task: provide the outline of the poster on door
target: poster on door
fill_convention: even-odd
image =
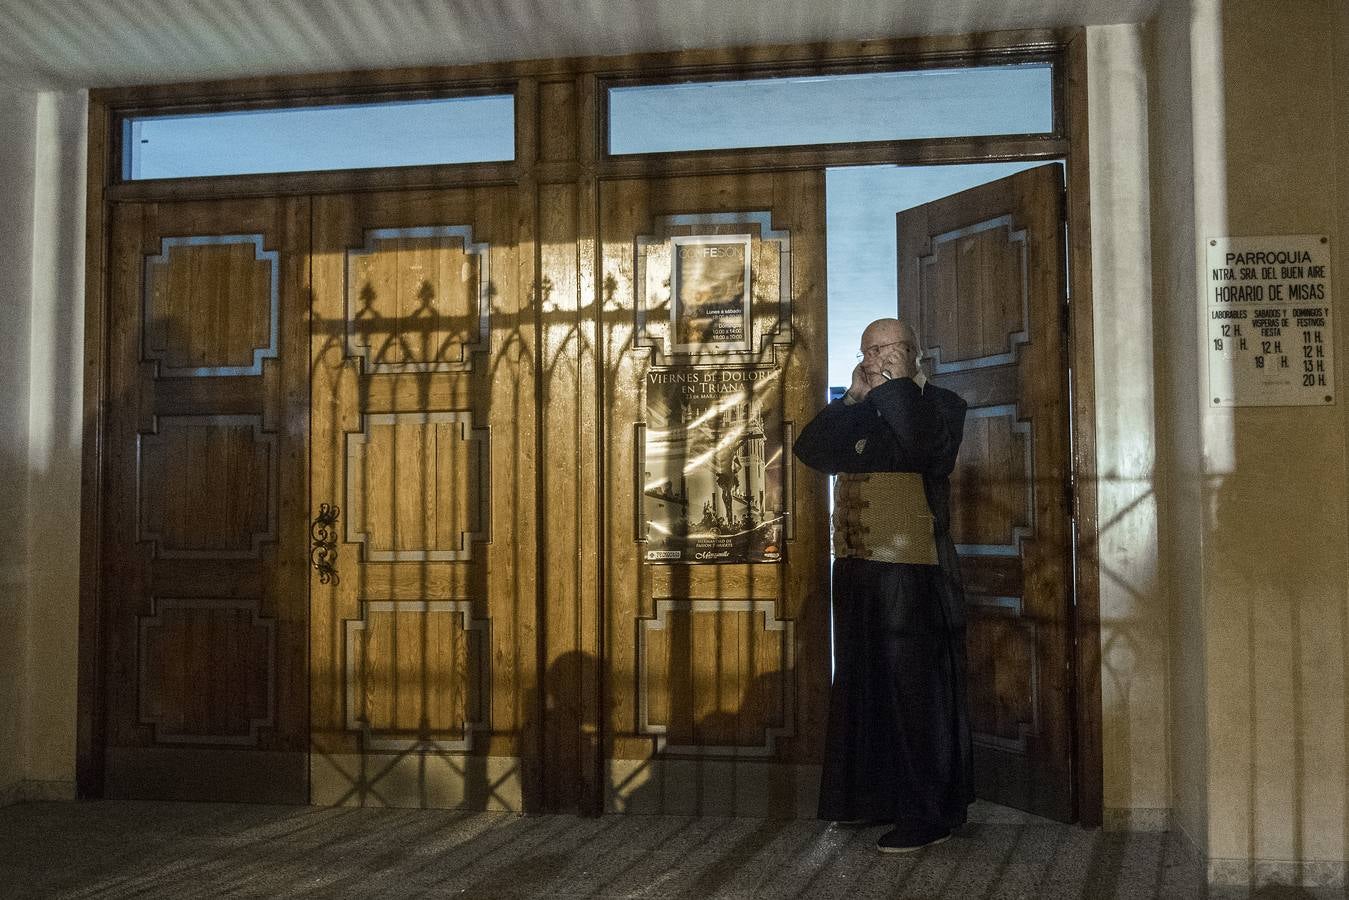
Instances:
[[[645,560],[654,563],[719,564],[777,562],[782,559],[783,528],[781,370],[776,367],[734,367],[706,368],[683,367],[651,371],[645,376],[646,436],[640,500],[646,540]]]
[[[671,290],[671,324],[672,348],[675,352],[693,354],[751,350],[750,284],[751,280],[751,236],[747,234],[730,235],[686,235],[671,238],[672,251]]]

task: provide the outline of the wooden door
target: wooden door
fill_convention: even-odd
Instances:
[[[516,251],[515,192],[511,187],[326,197],[314,201],[311,512],[316,565],[312,574],[312,782],[314,803],[521,809],[523,800],[521,758],[536,755],[536,571],[534,325],[519,267],[533,264]]]
[[[1063,328],[1065,291],[1062,167],[1052,163],[898,213],[900,316],[916,324],[936,381],[960,394],[969,404],[963,443],[952,482],[952,533],[959,553],[968,609],[969,697],[974,742],[976,793],[982,798],[1065,821],[1073,815],[1071,759],[1070,646],[1073,582],[1066,354]]]
[[[789,443],[826,394],[823,172],[604,182],[600,192],[602,429],[603,440],[605,753],[609,770],[607,808],[630,812],[813,816],[817,800],[829,676],[828,536],[824,479],[795,467]],[[688,268],[671,284],[681,252],[734,255],[705,293],[722,311],[702,316],[698,268]],[[709,403],[678,401],[684,391],[718,393],[735,399],[711,412]]]
[[[296,199],[118,205],[113,216],[102,579],[105,614],[106,796],[303,803],[307,800],[307,537],[306,518],[309,202]]]

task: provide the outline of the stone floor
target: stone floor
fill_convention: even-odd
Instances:
[[[1062,825],[986,804],[976,804],[970,825],[944,844],[913,855],[879,855],[872,846],[882,828],[851,829],[820,822],[662,816],[607,816],[599,819],[425,810],[287,807],[151,802],[92,802],[88,803],[24,803],[0,809],[0,897],[369,897],[462,896],[472,898],[961,898],[1195,898],[1205,896],[1199,865],[1172,835],[1150,833],[1110,834]],[[1252,896],[1285,898],[1329,896],[1296,889],[1277,889]]]

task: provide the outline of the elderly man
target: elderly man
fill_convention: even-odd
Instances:
[[[966,404],[956,394],[928,383],[920,368],[919,342],[913,327],[897,319],[879,319],[863,330],[860,359],[846,395],[828,405],[803,429],[793,451],[808,467],[839,476],[835,484],[833,598],[835,655],[819,812],[821,818],[851,823],[887,822],[895,826],[876,843],[881,852],[909,852],[944,840],[965,821],[967,804],[973,800],[969,728],[965,696],[964,600],[949,525],[949,481],[963,433]]]

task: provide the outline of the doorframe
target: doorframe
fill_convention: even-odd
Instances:
[[[1101,673],[1098,485],[1094,364],[1094,311],[1092,273],[1087,68],[1087,38],[1081,29],[1065,48],[1065,92],[1070,149],[1067,159],[1066,215],[1068,234],[1068,344],[1072,418],[1070,438],[1075,530],[1074,565],[1073,656],[1074,762],[1075,800],[1080,823],[1088,827],[1100,827],[1103,816],[1103,769]]]
[[[595,241],[600,181],[626,177],[661,177],[869,164],[908,164],[1063,159],[1066,167],[1068,242],[1068,372],[1072,387],[1071,463],[1074,485],[1076,600],[1072,614],[1073,793],[1078,821],[1088,828],[1102,823],[1103,781],[1098,537],[1086,31],[1079,28],[743,48],[232,80],[91,90],[89,102],[86,199],[85,316],[76,772],[78,797],[102,797],[106,738],[102,502],[109,339],[109,252],[111,211],[117,203],[427,188],[482,184],[514,184],[521,193],[521,246],[531,245],[536,292],[541,282],[539,189],[548,184],[573,184],[577,192],[578,260]],[[732,77],[891,70],[1033,60],[1056,62],[1055,134],[609,157],[606,152],[604,90],[612,84]],[[510,92],[516,97],[516,159],[509,162],[130,182],[120,180],[118,128],[123,117],[133,113],[218,110],[251,106],[474,94],[486,91]],[[600,449],[604,435],[594,432],[573,448],[578,476],[572,488],[578,511],[602,513],[604,474],[588,451]],[[571,154],[542,153],[548,107],[541,99],[541,87],[559,85],[571,93]],[[587,399],[601,398],[604,376],[600,359],[576,357],[579,391],[562,401],[577,415]],[[602,624],[606,605],[602,578],[576,578],[582,616]],[[602,515],[577,547],[576,564],[598,570],[603,563]],[[600,289],[580,266],[578,287],[593,302]],[[586,777],[602,775],[603,759],[592,759]],[[598,633],[592,650],[603,664],[604,636]],[[545,413],[541,388],[535,411],[541,424]],[[538,587],[541,614],[546,586]],[[599,695],[587,700],[602,710]]]

